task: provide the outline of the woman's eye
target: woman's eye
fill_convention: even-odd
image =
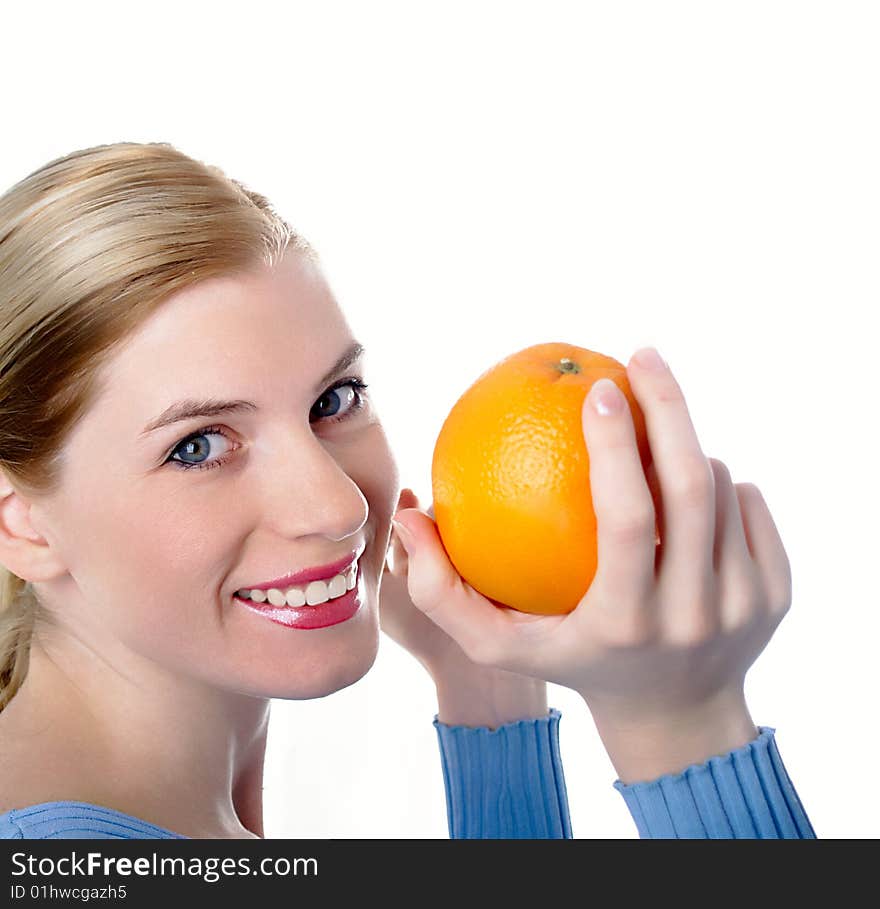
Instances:
[[[365,407],[367,396],[363,392],[368,386],[358,378],[351,378],[342,381],[325,391],[312,410],[316,415],[315,422],[341,422],[351,418]],[[175,446],[167,460],[182,469],[209,469],[220,466],[226,461],[221,456],[208,461],[207,456],[212,447],[206,440],[213,436],[218,436],[231,441],[218,425],[203,428],[185,438]],[[204,459],[192,461],[178,459],[177,454],[184,458],[196,457]]]
[[[365,396],[360,392],[368,386],[357,379],[349,379],[328,389],[319,399],[314,408],[319,410],[318,419],[328,419],[332,422],[338,422],[347,418],[363,408]],[[334,408],[331,413],[321,412],[328,409],[318,407],[326,400],[330,401],[330,408]],[[339,400],[339,404],[333,403]]]
[[[186,457],[198,457],[207,455],[212,446],[204,441],[213,436],[219,436],[229,441],[229,437],[218,427],[211,427],[200,430],[179,443],[172,452],[168,460],[180,467],[186,469],[190,468],[207,469],[218,466],[223,462],[220,458],[209,461],[183,461],[175,459],[175,455],[180,454]]]

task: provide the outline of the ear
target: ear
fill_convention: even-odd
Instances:
[[[14,488],[4,472],[0,469],[0,563],[17,576],[31,582],[39,582],[53,579],[66,571],[52,547],[32,523],[32,503]]]

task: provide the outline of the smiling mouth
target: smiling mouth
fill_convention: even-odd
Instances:
[[[360,559],[356,559],[347,570],[327,580],[316,580],[303,585],[295,585],[284,588],[254,589],[243,589],[235,592],[234,596],[249,603],[260,604],[267,603],[278,608],[291,607],[316,606],[344,596],[356,586],[358,577]]]
[[[356,562],[353,571],[346,576],[345,585],[341,584],[343,578],[338,576],[330,582],[336,584],[335,590],[345,588],[339,596],[331,596],[327,582],[310,582],[307,589],[307,599],[313,601],[300,604],[298,595],[291,595],[294,600],[294,606],[287,601],[288,592],[256,590],[257,595],[268,594],[276,603],[266,600],[261,602],[235,594],[232,600],[250,612],[279,626],[302,631],[319,629],[344,623],[359,613],[365,601],[360,582],[360,576]],[[312,585],[323,584],[324,591]],[[280,601],[284,592],[284,602]]]

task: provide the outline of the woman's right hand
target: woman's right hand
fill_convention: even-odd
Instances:
[[[409,592],[415,605],[456,640],[472,661],[563,685],[579,692],[610,741],[625,740],[660,726],[676,728],[684,738],[721,710],[731,718],[724,727],[742,744],[758,734],[746,712],[742,694],[746,672],[767,643],[791,604],[791,575],[788,559],[771,515],[757,487],[747,483],[734,485],[723,462],[703,456],[680,386],[666,366],[651,371],[631,359],[627,377],[645,416],[653,463],[647,477],[641,466],[629,407],[602,417],[585,400],[582,423],[590,460],[591,495],[598,526],[598,568],[590,588],[575,610],[566,615],[539,616],[497,606],[465,582],[450,563],[434,522],[417,509],[400,510],[415,545],[409,547]],[[662,544],[655,543],[655,516],[659,513]]]

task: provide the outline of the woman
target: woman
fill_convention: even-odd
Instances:
[[[547,709],[546,680],[570,686],[583,696],[620,777],[616,782],[643,836],[814,836],[767,727],[754,728],[742,695],[744,675],[791,602],[788,564],[771,518],[754,487],[732,485],[723,464],[702,457],[671,373],[630,364],[633,388],[644,406],[659,478],[639,473],[628,415],[584,412],[600,532],[601,568],[582,606],[568,617],[535,617],[497,608],[461,581],[446,558],[433,523],[409,490],[400,491],[396,465],[363,383],[362,353],[322,276],[317,257],[260,195],[165,144],[122,143],[78,151],[39,168],[0,198],[0,562],[6,569],[0,606],[0,835],[7,837],[234,838],[263,836],[261,790],[270,698],[317,699],[362,679],[376,658],[380,626],[423,664],[438,688],[437,729],[452,837],[572,837],[558,743],[559,711]],[[409,529],[408,556],[396,542],[393,574],[385,563],[395,511]],[[656,578],[652,494],[666,511]]]

